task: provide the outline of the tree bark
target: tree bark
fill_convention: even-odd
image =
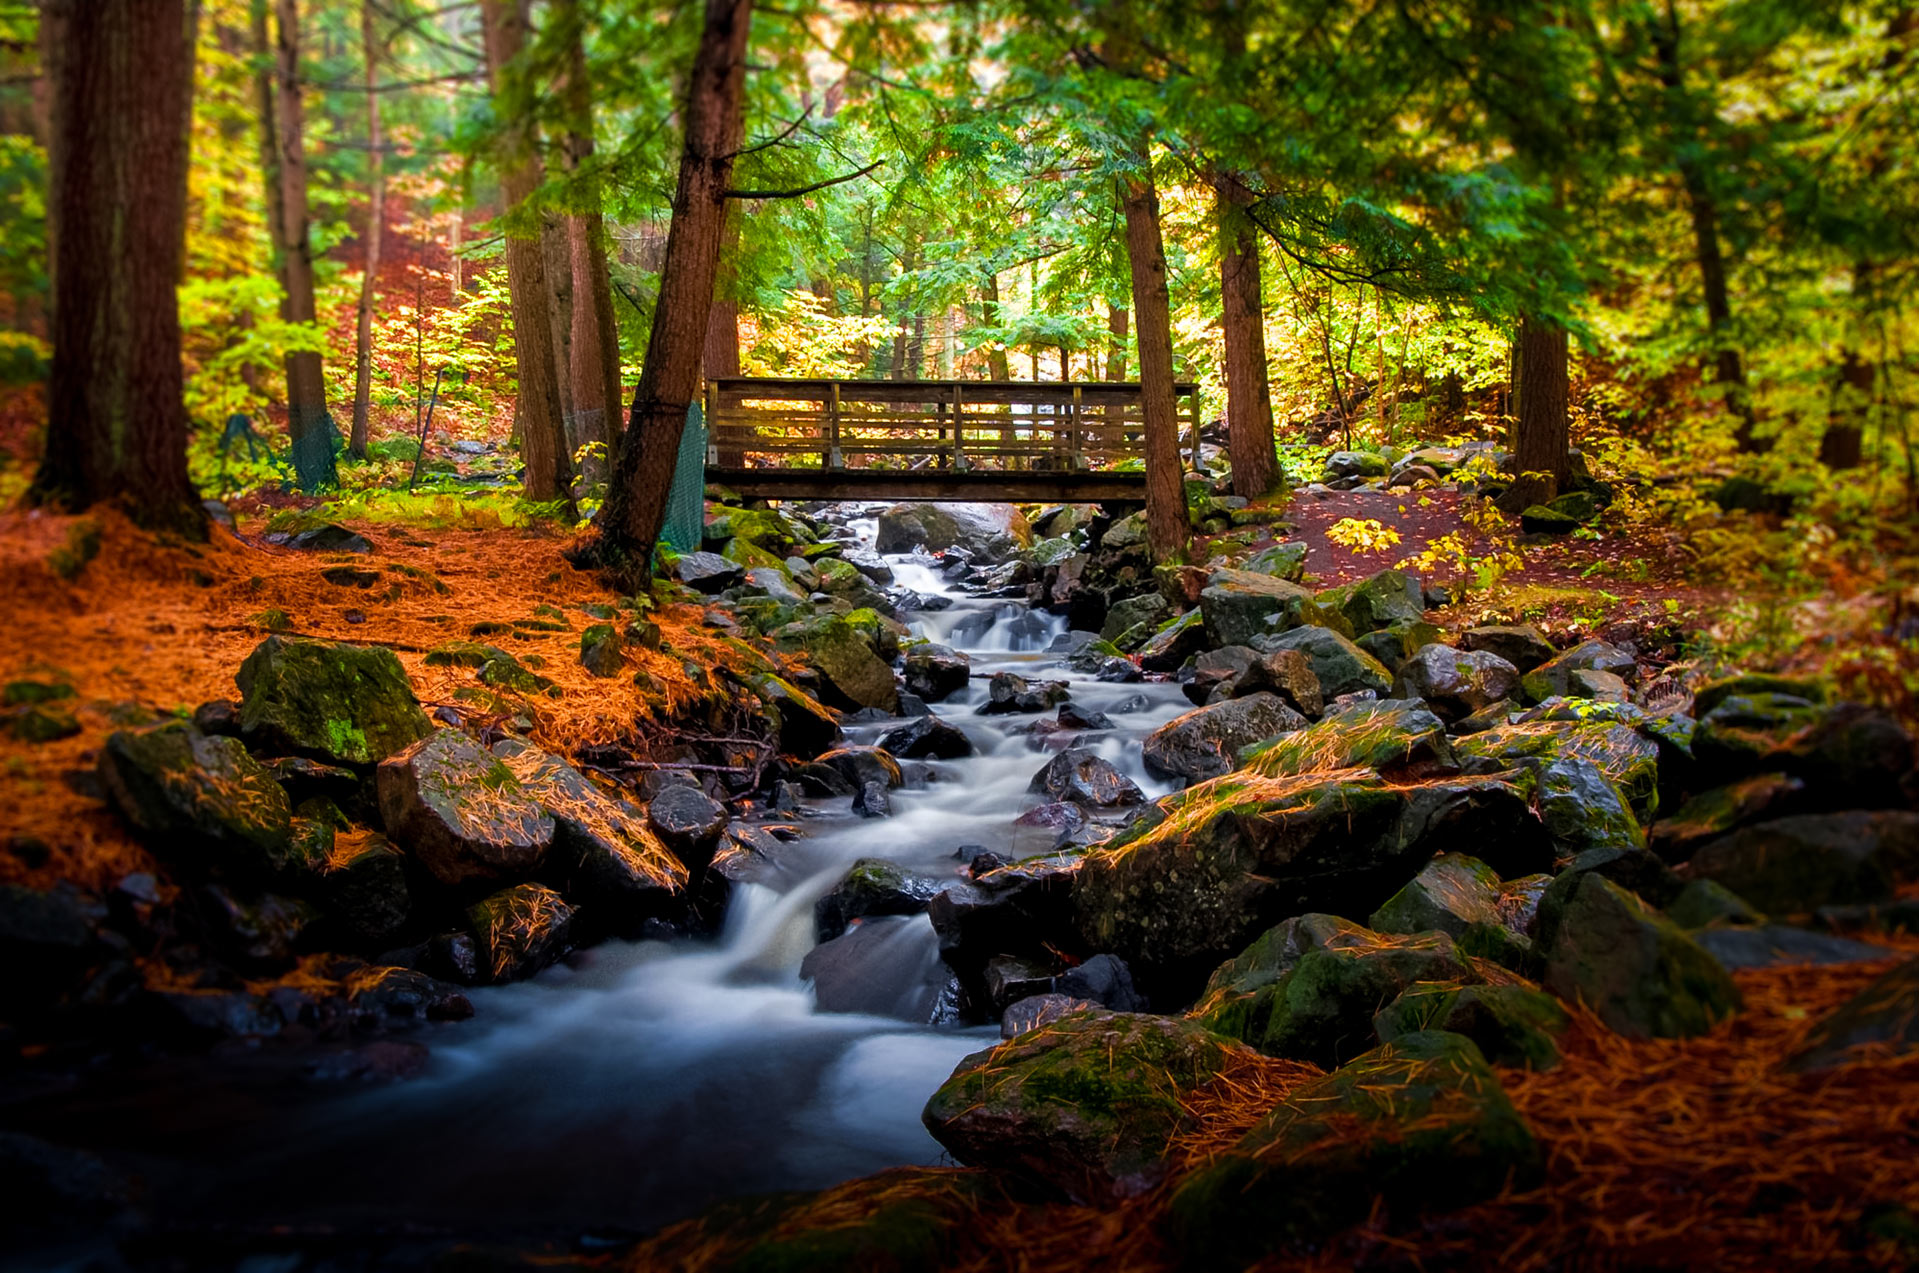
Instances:
[[[554,350],[557,388],[568,456],[572,456],[580,443],[571,374],[571,331],[575,292],[569,236],[562,218],[542,211],[541,218],[541,246],[547,283],[548,327]]]
[[[1120,383],[1126,381],[1129,310],[1125,307],[1108,304],[1109,342],[1105,370],[1105,379],[1109,382]]]
[[[719,267],[703,348],[702,368],[705,379],[735,378],[742,374],[739,334],[739,305],[735,291],[743,209],[731,205],[725,213],[726,221],[722,237]],[[719,465],[735,467],[744,464],[744,452],[737,444],[720,447],[717,454]]]
[[[300,24],[298,0],[277,0],[275,124],[283,238],[280,253],[286,292],[284,316],[291,323],[317,322],[309,222],[307,164],[304,149],[304,88],[300,67]],[[331,440],[322,434],[328,426],[322,355],[314,351],[294,351],[286,355],[288,421],[297,478],[302,488],[309,491],[336,483]]]
[[[600,183],[589,164],[594,147],[590,92],[584,50],[583,25],[576,0],[566,0],[553,6],[555,21],[565,25],[568,63],[563,92],[567,124],[562,149],[565,165],[576,181],[574,210],[567,218],[567,237],[574,288],[569,346],[571,394],[582,440],[601,443],[607,450],[607,469],[617,437],[621,384],[617,325],[606,253]]]
[[[264,183],[263,200],[268,229],[270,264],[282,290],[280,309],[282,318],[286,318],[288,290],[283,252],[286,236],[278,151],[274,81],[275,61],[269,18],[269,0],[251,0],[250,19],[255,65],[254,83],[260,140],[261,173]]]
[[[1563,489],[1568,479],[1569,407],[1568,338],[1564,327],[1530,315],[1523,317],[1516,345],[1518,403],[1513,442],[1514,484],[1496,501],[1502,510],[1514,515],[1533,505],[1548,502]]]
[[[1870,409],[1877,373],[1873,364],[1861,358],[1857,350],[1842,349],[1842,361],[1838,369],[1834,400],[1829,413],[1827,426],[1821,440],[1820,459],[1826,467],[1836,470],[1856,468],[1862,461],[1864,426]]]
[[[1264,315],[1258,240],[1241,207],[1248,196],[1242,183],[1229,175],[1220,175],[1215,180],[1219,221],[1224,352],[1228,399],[1227,418],[1233,493],[1249,499],[1266,493],[1273,486],[1278,469],[1264,339]]]
[[[1149,552],[1157,564],[1179,561],[1185,552],[1189,530],[1178,436],[1170,323],[1170,304],[1159,208],[1147,144],[1141,143],[1134,173],[1124,181],[1124,210],[1138,345],[1147,484],[1146,509]]]
[[[532,232],[509,232],[505,241],[518,382],[516,420],[525,472],[523,483],[527,499],[539,502],[562,501],[571,507],[571,467],[565,446],[543,245],[537,225]],[[521,73],[515,65],[527,37],[526,15],[518,0],[480,0],[492,93],[502,99]],[[524,206],[541,183],[541,165],[533,144],[530,122],[522,117],[504,131],[501,179],[507,214]]]
[[[176,291],[184,250],[187,163],[194,48],[193,9],[181,0],[48,0],[42,15],[58,48],[49,62],[52,84],[50,220],[58,227],[46,449],[28,496],[35,504],[73,511],[112,499],[143,527],[205,537],[205,517],[186,470],[188,432]]]
[[[1002,324],[1001,297],[997,273],[988,272],[982,290],[982,314],[985,324],[996,329]],[[1009,356],[1002,341],[995,341],[995,347],[988,351],[989,378],[994,381],[1011,381]]]
[[[681,162],[654,320],[616,470],[597,522],[601,535],[597,555],[602,564],[633,575],[647,568],[662,525],[687,413],[699,390],[701,365],[725,227],[727,199],[742,111],[746,52],[752,0],[706,0],[704,27],[689,82]]]
[[[379,96],[376,86],[377,52],[372,4],[362,0],[361,27],[365,67],[369,152],[369,202],[365,241],[365,270],[357,314],[355,394],[349,451],[356,458],[365,460],[370,439],[370,390],[373,305],[380,266],[385,214],[385,188]]]

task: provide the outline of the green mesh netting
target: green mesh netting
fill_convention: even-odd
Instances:
[[[305,430],[292,429],[301,434],[293,441],[288,454],[296,474],[296,483],[300,490],[309,494],[338,487],[336,451],[342,442],[342,438],[330,414],[322,410]]]
[[[707,438],[702,406],[698,401],[689,406],[667,504],[661,541],[678,553],[698,551],[703,541],[705,472],[707,456]]]

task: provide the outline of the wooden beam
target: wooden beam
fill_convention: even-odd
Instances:
[[[940,470],[733,468],[709,467],[707,481],[728,487],[746,498],[809,500],[886,500],[946,502],[1136,502],[1144,499],[1145,475],[1137,472]]]

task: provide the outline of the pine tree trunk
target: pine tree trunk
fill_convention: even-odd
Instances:
[[[1563,490],[1568,479],[1569,405],[1568,338],[1565,328],[1529,315],[1522,318],[1516,349],[1519,380],[1517,386],[1518,407],[1513,440],[1513,485],[1496,501],[1501,510],[1514,515],[1533,505],[1546,503]]]
[[[206,520],[186,470],[188,430],[176,291],[184,250],[188,128],[194,48],[193,10],[181,0],[48,0],[42,11],[52,84],[50,221],[57,229],[46,447],[28,497],[35,504],[73,511],[112,499],[139,525],[204,537]]]
[[[982,308],[985,325],[996,328],[1002,324],[1001,296],[997,273],[987,273],[982,291]],[[994,381],[1008,381],[1012,379],[1008,354],[1002,342],[997,342],[988,353],[989,378]]]
[[[529,501],[571,503],[571,468],[565,445],[543,244],[537,226],[532,233],[509,233],[505,241],[518,382],[516,424],[524,467],[524,490]],[[525,14],[518,0],[480,0],[492,91],[498,99],[509,79],[521,72],[514,66],[528,35]],[[527,120],[510,125],[503,140],[501,181],[507,213],[522,207],[541,183],[541,167]]]
[[[608,498],[596,520],[601,533],[597,555],[602,564],[631,574],[646,569],[662,526],[688,410],[699,392],[701,359],[707,333],[726,219],[727,199],[740,124],[751,0],[707,0],[702,36],[689,81],[682,155],[652,331]]]
[[[1240,205],[1247,196],[1244,185],[1226,174],[1215,179],[1219,220],[1224,350],[1228,400],[1227,417],[1233,493],[1249,499],[1264,494],[1273,486],[1278,469],[1264,338],[1264,314],[1258,241]]]
[[[369,202],[365,241],[365,271],[357,314],[355,394],[349,449],[354,458],[365,460],[370,439],[370,391],[373,305],[380,266],[385,214],[385,188],[379,96],[376,90],[377,51],[372,4],[363,0],[361,14],[368,120],[369,160]]]
[[[1126,380],[1129,313],[1127,308],[1108,304],[1109,338],[1104,378],[1109,382],[1122,383]]]
[[[277,0],[275,121],[283,239],[280,253],[286,290],[285,318],[292,323],[311,323],[317,320],[309,223],[307,162],[304,147],[304,87],[300,67],[300,24],[298,0]],[[331,439],[323,435],[328,426],[322,355],[314,351],[294,351],[286,355],[288,421],[297,478],[302,488],[309,491],[336,483]]]
[[[740,245],[742,208],[731,206],[726,213],[726,223],[722,238],[719,269],[703,349],[702,366],[704,377],[709,380],[738,377],[742,374],[739,335],[739,304],[734,292],[736,285],[736,266]],[[744,463],[744,453],[736,443],[720,447],[717,453],[718,464],[737,468]]]
[[[599,179],[588,166],[594,148],[590,93],[584,50],[583,24],[576,0],[565,0],[552,6],[554,21],[567,43],[568,63],[563,92],[567,123],[562,155],[577,184],[575,210],[567,216],[567,238],[574,289],[569,347],[571,392],[581,440],[604,445],[608,458],[588,480],[608,471],[617,436],[621,386],[617,327],[606,251]]]
[[[283,195],[279,167],[274,80],[275,74],[275,55],[271,34],[269,11],[270,0],[251,0],[250,18],[254,63],[255,108],[258,121],[263,198],[268,232],[270,265],[281,286],[280,314],[283,319],[287,316],[287,283],[283,250],[286,240]]]
[[[1156,564],[1173,563],[1183,557],[1189,536],[1178,434],[1170,326],[1170,303],[1158,201],[1147,148],[1142,142],[1135,172],[1125,183],[1124,210],[1138,344],[1147,483],[1146,510],[1149,551]]]
[[[1848,348],[1842,351],[1842,361],[1838,371],[1834,399],[1820,446],[1820,459],[1826,467],[1836,470],[1857,468],[1862,460],[1864,426],[1870,407],[1877,376],[1875,365],[1861,358],[1856,350]]]
[[[541,213],[541,244],[547,284],[549,322],[548,327],[554,350],[557,387],[568,457],[572,456],[581,442],[571,374],[571,332],[575,292],[569,234],[562,218],[551,214]]]

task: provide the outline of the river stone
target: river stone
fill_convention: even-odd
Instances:
[[[1382,699],[1390,693],[1393,678],[1378,661],[1341,634],[1325,627],[1308,625],[1254,643],[1263,653],[1278,650],[1299,650],[1310,659],[1324,699],[1328,701],[1353,693],[1369,691]]]
[[[805,759],[817,756],[833,747],[842,738],[842,731],[834,714],[809,695],[781,678],[765,672],[748,676],[747,683],[765,706],[782,752]]]
[[[818,1009],[823,1012],[865,1014],[890,1017],[920,1025],[931,1024],[950,975],[938,959],[933,957],[925,938],[925,921],[915,916],[873,916],[814,947],[801,961],[800,978],[811,983]]]
[[[1870,1049],[1869,1054],[1902,1056],[1919,1047],[1919,959],[1910,959],[1887,972],[1815,1026],[1801,1049],[1786,1062],[1789,1068],[1803,1073],[1838,1068],[1854,1058],[1854,1049]]]
[[[1329,714],[1324,719],[1270,742],[1245,749],[1241,759],[1253,771],[1272,778],[1310,772],[1330,772],[1357,766],[1378,769],[1392,769],[1410,766],[1449,768],[1453,759],[1443,723],[1423,702],[1414,699],[1363,703]]]
[[[1321,480],[1328,483],[1344,478],[1355,477],[1367,478],[1388,476],[1391,464],[1385,457],[1374,452],[1344,450],[1331,453],[1327,458]]]
[[[1713,711],[1728,698],[1768,694],[1790,696],[1812,705],[1823,705],[1827,699],[1826,689],[1817,681],[1765,673],[1742,672],[1712,681],[1698,688],[1694,697],[1693,714],[1700,718]]]
[[[816,763],[833,768],[856,789],[870,782],[879,784],[886,790],[903,786],[903,773],[895,757],[886,748],[875,746],[849,745],[828,752],[819,757]]]
[[[478,959],[477,968],[481,980],[496,983],[528,978],[564,955],[569,947],[574,911],[556,891],[536,883],[522,883],[496,893],[470,907],[466,916]]]
[[[381,762],[376,775],[379,808],[388,834],[443,883],[457,885],[472,880],[499,880],[528,876],[540,868],[557,833],[554,819],[525,790],[511,769],[457,729],[444,728]]]
[[[1526,703],[1538,703],[1555,696],[1575,696],[1579,693],[1571,678],[1574,671],[1593,670],[1613,673],[1624,678],[1631,678],[1636,672],[1636,663],[1631,656],[1603,641],[1587,640],[1522,675],[1520,687]]]
[[[1650,822],[1658,808],[1663,752],[1657,737],[1648,737],[1652,721],[1639,726],[1601,719],[1535,719],[1497,725],[1455,742],[1456,753],[1467,772],[1490,772],[1519,767],[1540,775],[1556,761],[1569,758],[1590,762],[1610,782],[1636,822]]]
[[[851,805],[851,812],[863,818],[891,817],[893,812],[888,784],[880,781],[867,781],[861,783]]]
[[[1235,680],[1232,693],[1237,698],[1259,693],[1273,693],[1303,715],[1314,718],[1322,712],[1324,704],[1319,682],[1310,658],[1301,651],[1286,649],[1259,655]]]
[[[470,1019],[475,1012],[468,998],[450,986],[414,969],[375,965],[357,970],[344,979],[350,1018],[356,1030],[378,1032],[414,1028],[428,1022]]]
[[[1244,955],[1214,974],[1214,988],[1194,1010],[1190,1017],[1218,1033],[1247,1043],[1268,1055],[1305,1061],[1332,1068],[1366,1051],[1376,1043],[1372,1017],[1409,986],[1422,982],[1465,982],[1479,979],[1446,934],[1438,932],[1392,935],[1341,926],[1327,941],[1303,948],[1277,976]],[[1284,956],[1295,937],[1269,934],[1252,949]]]
[[[1877,962],[1900,956],[1900,951],[1835,935],[1779,924],[1763,924],[1750,927],[1728,926],[1706,928],[1690,933],[1696,943],[1729,971],[1787,965],[1808,966]]]
[[[1393,688],[1393,697],[1425,699],[1440,716],[1455,721],[1511,696],[1519,684],[1518,669],[1499,656],[1484,652],[1462,652],[1437,643],[1423,646],[1400,667]]]
[[[1194,783],[1232,772],[1241,748],[1305,727],[1307,721],[1275,694],[1255,694],[1189,711],[1153,731],[1142,742],[1142,754],[1146,770],[1159,778],[1182,778]]]
[[[1843,703],[1820,710],[1811,722],[1781,742],[1765,759],[1806,782],[1809,793],[1827,807],[1864,808],[1899,807],[1905,803],[1904,781],[1914,768],[1914,740],[1894,716],[1881,709],[1854,703]]]
[[[1148,1015],[1084,1011],[1070,1014],[966,1059],[926,1104],[922,1119],[934,1137],[963,1164],[1019,1174],[1085,1204],[1106,1205],[1150,1191],[1168,1175],[1168,1143],[1190,1124],[1183,1097],[1218,1074],[1233,1058],[1233,1045],[1190,1023]]]
[[[1554,648],[1537,629],[1530,625],[1488,625],[1468,629],[1460,637],[1460,648],[1471,651],[1483,651],[1499,656],[1523,673],[1529,673],[1554,657]]]
[[[1685,884],[1671,902],[1663,908],[1670,919],[1681,927],[1689,931],[1722,926],[1757,926],[1765,923],[1765,916],[1736,894],[1713,880],[1695,879]]]
[[[1381,1042],[1389,1044],[1408,1034],[1426,1030],[1444,1030],[1471,1039],[1492,1064],[1542,1071],[1555,1068],[1562,1058],[1557,1041],[1571,1022],[1567,1012],[1552,996],[1529,986],[1434,983],[1411,985],[1375,1016],[1374,1026]]]
[[[850,709],[872,707],[896,715],[900,706],[897,686],[892,670],[874,651],[872,644],[854,624],[839,616],[832,616],[814,625],[806,638],[804,650],[820,672],[826,687],[825,699],[837,706]]]
[[[1062,680],[1034,681],[1011,672],[1001,672],[993,675],[989,683],[989,700],[978,709],[978,714],[987,715],[1014,714],[1034,714],[1052,710],[1071,696],[1069,683]]]
[[[616,627],[609,623],[590,625],[583,630],[580,643],[580,661],[589,673],[598,678],[613,678],[624,670],[624,641]]]
[[[1786,767],[1774,758],[1788,740],[1818,719],[1821,709],[1809,700],[1778,693],[1758,693],[1726,697],[1699,718],[1692,740],[1693,753],[1706,780],[1726,781],[1762,771]]]
[[[1767,914],[1787,915],[1809,912],[1824,906],[1890,901],[1897,889],[1919,879],[1919,813],[1900,811],[1852,811],[1837,813],[1794,816],[1746,827],[1700,848],[1685,867],[1689,877],[1716,880]]]
[[[878,515],[875,549],[880,553],[908,553],[921,546],[934,553],[957,547],[970,553],[977,564],[1005,563],[1032,544],[1032,531],[1024,516],[1012,504],[958,503],[903,503],[887,508]]]
[[[1544,1171],[1541,1150],[1476,1045],[1463,1036],[1438,1030],[1401,1035],[1324,1077],[1297,1087],[1234,1146],[1182,1182],[1171,1198],[1169,1224],[1176,1246],[1194,1268],[1239,1268],[1295,1245],[1307,1249],[1378,1210],[1400,1224],[1419,1211],[1457,1209],[1536,1182]]]
[[[1355,634],[1368,633],[1398,623],[1409,623],[1422,620],[1425,612],[1423,589],[1418,578],[1405,570],[1388,569],[1348,585],[1318,593],[1318,601],[1342,614]]]
[[[972,755],[975,749],[971,741],[962,730],[937,716],[927,715],[889,731],[880,738],[879,747],[897,757],[905,759],[957,759]]]
[[[1010,1005],[1001,1016],[1000,1036],[1004,1040],[1009,1040],[1052,1023],[1074,1013],[1100,1010],[1100,1005],[1089,1000],[1062,993],[1043,993],[1029,996]]]
[[[1307,545],[1299,542],[1283,542],[1273,544],[1253,554],[1239,567],[1247,572],[1269,575],[1296,583],[1303,579],[1308,550]]]
[[[1041,793],[1056,801],[1066,801],[1095,809],[1107,809],[1142,804],[1145,798],[1138,786],[1103,758],[1084,748],[1073,748],[1060,753],[1034,776],[1028,787],[1029,792]]]
[[[1369,921],[1370,928],[1383,933],[1411,934],[1437,930],[1460,939],[1473,924],[1501,925],[1502,919],[1498,906],[1500,879],[1486,863],[1462,853],[1442,853],[1420,871],[1419,875],[1374,912]]]
[[[1215,571],[1200,595],[1199,607],[1211,646],[1250,645],[1256,637],[1269,637],[1307,624],[1345,623],[1335,612],[1320,606],[1309,589],[1273,576],[1228,569]]]
[[[1806,783],[1783,773],[1768,773],[1698,793],[1670,815],[1661,817],[1649,830],[1649,844],[1669,862],[1684,862],[1692,857],[1698,849],[1743,825],[1780,818],[1800,811],[1806,801]]]
[[[208,865],[258,879],[278,874],[287,866],[291,849],[291,810],[284,791],[236,738],[204,735],[185,721],[172,721],[145,729],[110,734],[97,766],[106,796],[135,828],[167,850],[203,855]]]
[[[1410,658],[1425,646],[1442,642],[1443,633],[1436,625],[1420,620],[1398,622],[1361,635],[1355,639],[1355,644],[1379,661],[1388,671],[1396,676]]]
[[[1140,648],[1137,653],[1140,668],[1147,672],[1174,672],[1187,661],[1208,648],[1208,638],[1202,612],[1196,608],[1170,621],[1153,634]]]
[[[1535,792],[1523,775],[1488,775],[1442,775],[1406,785],[1407,801],[1396,835],[1401,843],[1422,845],[1430,852],[1473,852],[1504,879],[1552,870],[1556,861],[1555,843],[1534,808]]]
[[[196,913],[226,957],[241,967],[259,971],[280,971],[292,963],[303,934],[321,917],[318,909],[303,901],[270,893],[242,896],[217,884],[206,884],[195,890]]]
[[[1705,1033],[1738,1010],[1741,1002],[1738,989],[1717,961],[1668,919],[1646,906],[1639,897],[1593,871],[1580,874],[1556,924],[1540,935],[1546,987],[1565,999],[1586,1002],[1611,1029],[1633,1038],[1688,1037]]]
[[[648,805],[646,811],[647,822],[665,846],[691,867],[703,866],[710,858],[728,823],[727,810],[698,787],[679,785],[661,790]]]
[[[1136,626],[1145,625],[1148,632],[1156,631],[1169,614],[1172,608],[1163,596],[1155,591],[1115,602],[1109,607],[1106,619],[1099,633],[1100,637],[1109,642],[1117,641],[1121,636]]]
[[[970,679],[970,660],[967,655],[940,644],[928,643],[913,648],[906,655],[904,661],[904,681],[906,690],[930,703],[939,702],[966,687]]]
[[[407,880],[406,857],[383,836],[371,830],[359,830],[334,836],[331,849],[320,866],[316,884],[329,912],[340,919],[362,945],[375,945],[396,935],[404,926],[412,910],[412,899]]]
[[[845,932],[854,922],[876,916],[907,915],[923,913],[932,897],[943,887],[941,883],[907,874],[898,864],[883,858],[860,858],[846,873],[815,905],[815,927],[818,942],[829,941]]]
[[[428,735],[433,728],[420,707],[403,668],[391,650],[273,635],[265,639],[242,664],[235,677],[242,694],[240,717],[242,736],[251,744],[274,751],[297,752],[329,762],[362,766],[375,764]]]

